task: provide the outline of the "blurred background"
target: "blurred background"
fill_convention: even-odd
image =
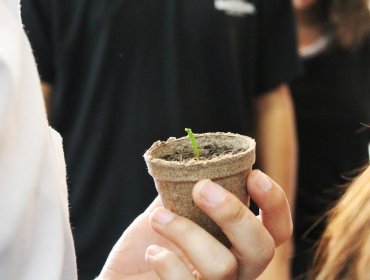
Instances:
[[[261,279],[305,279],[313,258],[316,243],[326,223],[325,213],[342,193],[342,185],[349,181],[360,167],[369,164],[370,122],[370,13],[368,0],[119,0],[106,1],[90,0],[24,0],[22,4],[23,22],[37,61],[50,124],[63,136],[67,168],[71,216],[80,279],[92,279],[98,275],[112,246],[132,220],[145,209],[157,194],[152,178],[148,174],[142,156],[154,141],[185,135],[184,128],[191,127],[195,133],[222,131],[249,135],[257,139],[257,167],[267,173],[285,188],[295,217],[294,241],[282,246],[274,260],[281,277],[271,278],[269,270]]]

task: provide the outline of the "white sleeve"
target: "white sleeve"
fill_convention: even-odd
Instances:
[[[55,132],[50,131],[46,117],[38,74],[29,44],[20,24],[7,9],[2,0],[0,2],[0,181],[0,245],[0,279],[77,279],[73,241],[69,222],[66,177],[62,145],[60,136]]]

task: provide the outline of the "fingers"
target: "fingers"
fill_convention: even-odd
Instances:
[[[153,231],[153,230],[149,223],[149,217],[151,212],[157,207],[162,206],[161,200],[157,197],[145,211],[145,212],[138,216],[125,231],[112,249],[102,271],[102,275],[110,275],[114,272],[115,276],[119,274],[125,279],[130,275],[135,275],[139,271],[144,272],[149,270],[148,264],[143,257],[149,244],[166,244],[167,240],[162,236]]]
[[[154,230],[175,244],[186,256],[197,271],[206,279],[212,279],[216,280],[221,279],[235,279],[237,272],[237,261],[234,255],[211,235],[193,222],[183,217],[181,217],[161,207],[154,210],[151,217],[151,224]],[[181,279],[177,277],[171,279]]]
[[[234,279],[237,275],[239,279],[254,279],[262,273],[272,259],[275,251],[275,247],[288,239],[292,232],[292,224],[288,202],[284,192],[274,181],[260,171],[252,171],[248,179],[248,191],[251,197],[261,209],[262,223],[240,200],[220,186],[209,180],[203,180],[194,185],[193,199],[197,206],[201,209],[213,220],[217,223],[228,237],[232,244],[231,252],[213,237],[194,223],[187,219],[179,216],[161,207],[154,209],[150,218],[150,223],[153,229],[162,236],[174,243],[184,254],[204,279]],[[170,268],[161,263],[165,260],[181,261],[181,258],[167,252],[161,257],[162,262],[158,261],[155,265],[163,267],[160,273],[164,273]],[[179,264],[175,268],[185,274],[183,266]]]
[[[253,213],[236,197],[220,186],[209,180],[203,180],[196,184],[193,191],[193,198],[198,207],[202,209],[206,214],[220,226],[231,242],[233,251],[239,260],[239,279],[254,279],[261,274],[273,257],[275,250],[275,244],[273,238]]]
[[[149,246],[146,252],[145,257],[148,264],[155,269],[156,273],[161,280],[186,279],[196,279],[188,267],[179,256],[172,252],[162,247],[155,245],[151,245],[153,246]]]
[[[292,235],[293,228],[289,204],[285,194],[282,188],[270,178],[259,170],[253,170],[250,174],[247,182],[248,188],[248,192],[251,197],[256,203],[259,206],[261,215],[262,222],[273,238],[275,242],[276,246],[278,246],[288,239]]]

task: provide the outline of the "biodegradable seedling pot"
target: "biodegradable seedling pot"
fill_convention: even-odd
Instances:
[[[254,139],[238,134],[217,132],[213,133],[195,134],[199,146],[200,156],[196,159],[193,153],[192,146],[188,137],[177,138],[170,138],[166,141],[157,141],[145,152],[144,156],[148,169],[149,174],[154,178],[155,185],[165,207],[170,210],[180,215],[188,218],[200,225],[225,245],[229,247],[230,243],[218,226],[206,215],[198,208],[194,204],[192,197],[192,189],[196,182],[202,179],[210,179],[219,184],[239,198],[244,203],[249,205],[249,197],[246,191],[246,184],[247,174],[250,172],[255,161],[255,143]]]

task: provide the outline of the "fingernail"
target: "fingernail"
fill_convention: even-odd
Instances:
[[[208,202],[212,204],[218,203],[222,202],[225,198],[225,192],[223,188],[217,184],[208,179],[204,180],[201,180],[196,184],[199,189],[199,194]]]
[[[157,223],[161,225],[165,225],[172,221],[175,216],[173,213],[164,208],[158,208],[157,210],[153,212],[153,220]]]
[[[163,248],[157,245],[152,245],[148,247],[146,251],[146,255],[152,256],[156,256],[157,255],[163,251]]]
[[[258,187],[264,191],[267,191],[271,189],[272,188],[272,184],[271,180],[267,177],[267,175],[262,172],[258,170],[258,171],[254,173],[254,175],[253,179],[255,183],[256,183]]]

